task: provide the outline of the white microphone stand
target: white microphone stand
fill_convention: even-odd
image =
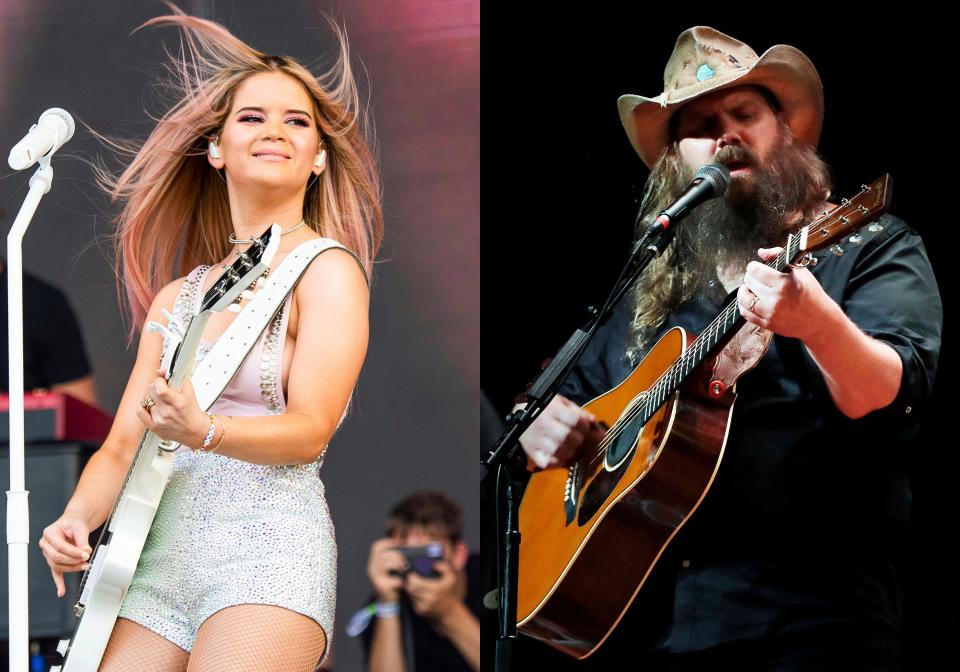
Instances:
[[[52,184],[51,153],[38,160],[39,167],[29,181],[29,191],[7,237],[9,377],[9,443],[10,489],[7,493],[7,521],[9,613],[9,669],[13,672],[26,672],[29,668],[28,568],[29,520],[28,492],[25,488],[23,349],[22,240],[43,195],[50,191]]]

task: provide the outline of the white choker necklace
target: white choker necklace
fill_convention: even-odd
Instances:
[[[245,239],[238,239],[232,231],[228,238],[228,242],[232,244],[250,244],[255,242],[260,237]],[[301,220],[300,222],[286,229],[281,231],[281,236],[294,231],[305,225],[305,220]]]

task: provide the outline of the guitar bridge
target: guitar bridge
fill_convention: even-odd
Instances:
[[[566,519],[567,526],[575,519],[576,515],[577,501],[579,497],[581,482],[581,465],[579,461],[572,466],[568,468],[568,476],[565,484],[564,499],[564,508]]]

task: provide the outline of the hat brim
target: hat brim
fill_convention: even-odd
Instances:
[[[680,96],[667,97],[667,91],[654,98],[631,95],[623,95],[617,100],[622,123],[633,146],[648,168],[653,166],[670,142],[669,133],[669,120],[679,107],[705,94],[739,86],[758,85],[769,89],[780,103],[785,121],[798,139],[813,146],[817,146],[822,128],[824,109],[823,88],[818,73],[810,60],[799,50],[788,45],[776,45],[765,52],[753,67],[734,77],[712,79],[695,86],[686,88]]]

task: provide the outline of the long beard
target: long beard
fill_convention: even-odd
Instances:
[[[675,309],[701,292],[708,281],[716,277],[718,271],[741,273],[749,261],[757,259],[757,248],[784,244],[786,231],[812,219],[831,191],[829,169],[812,147],[795,142],[787,126],[782,126],[781,136],[762,166],[751,152],[741,147],[726,147],[716,154],[715,160],[752,165],[754,169],[744,178],[735,181],[727,196],[710,201],[693,210],[679,227],[676,238],[661,257],[655,260],[631,291],[632,317],[628,354],[635,363],[645,350],[647,342]],[[674,143],[655,165],[646,185],[639,221],[642,230],[647,222],[680,195],[693,178],[693,170],[685,166]]]
[[[733,181],[725,197],[713,199],[692,210],[677,232],[677,246],[682,252],[677,259],[701,284],[713,278],[719,268],[742,271],[750,260],[756,260],[758,247],[771,247],[785,244],[787,232],[799,226],[802,220],[808,219],[829,194],[829,171],[810,146],[794,144],[790,135],[782,134],[762,166],[751,151],[741,146],[726,146],[714,156],[714,162],[747,164],[754,168],[749,174]],[[693,179],[693,170],[685,165],[677,175],[678,195]]]

